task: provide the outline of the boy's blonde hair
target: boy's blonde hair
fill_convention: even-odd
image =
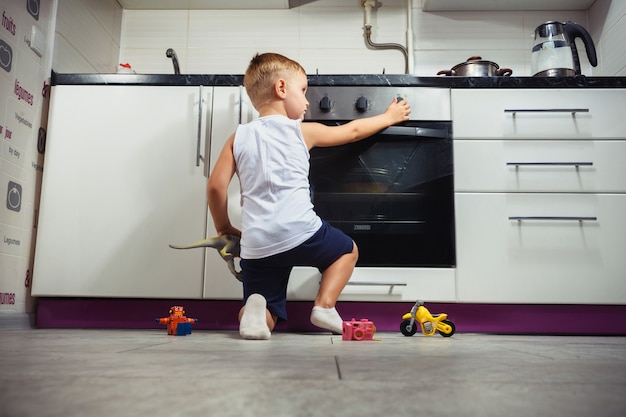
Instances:
[[[271,100],[274,96],[273,90],[275,81],[281,77],[285,77],[290,73],[301,73],[306,75],[304,68],[297,62],[279,54],[271,53],[257,54],[252,58],[244,76],[244,86],[249,97],[254,107],[258,109],[262,105]]]

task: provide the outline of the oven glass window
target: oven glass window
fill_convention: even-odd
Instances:
[[[312,197],[317,213],[332,225],[342,230],[356,242],[359,248],[359,266],[436,267],[451,267],[455,266],[454,233],[452,144],[449,122],[420,122],[421,129],[410,131],[418,134],[379,134],[355,143],[334,147],[312,149],[310,177]],[[437,132],[434,138],[428,132]]]

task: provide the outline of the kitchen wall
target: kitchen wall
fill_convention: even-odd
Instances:
[[[53,71],[61,73],[111,73],[116,71],[119,57],[122,16],[122,9],[116,0],[58,0],[58,9],[54,42]]]
[[[171,47],[177,51],[182,73],[242,73],[254,52],[275,51],[298,60],[311,73],[329,74],[338,73],[404,73],[404,59],[399,51],[374,51],[366,48],[363,35],[364,15],[360,0],[316,0],[288,10],[177,10],[173,11],[125,10],[120,61],[129,62],[139,73],[173,73],[172,63],[165,56],[165,50]],[[533,31],[536,26],[548,20],[575,21],[591,30],[601,52],[600,67],[591,68],[583,51],[581,55],[584,75],[623,75],[626,64],[626,53],[616,54],[613,50],[624,52],[624,0],[597,0],[590,11],[527,11],[423,12],[421,0],[413,0],[412,8],[415,65],[411,73],[422,76],[433,76],[440,70],[449,68],[473,55],[477,55],[513,69],[513,75],[530,76],[530,51]],[[381,0],[372,15],[373,42],[406,43],[407,9],[405,0]],[[581,43],[578,48],[585,51]]]
[[[0,196],[2,200],[0,210],[0,325],[12,312],[11,318],[28,322],[27,312],[31,312],[34,306],[29,295],[36,211],[36,191],[40,182],[42,160],[39,131],[46,123],[47,92],[46,81],[49,77],[52,52],[53,25],[56,6],[53,2],[37,0],[8,0],[0,5],[1,20],[0,33]],[[32,30],[36,30],[36,36],[31,35]],[[30,48],[30,42],[38,52]]]
[[[118,61],[122,14],[121,8],[116,0],[3,0],[0,6],[1,19],[0,34],[0,197],[3,201],[0,208],[0,328],[28,326],[35,308],[35,301],[29,296],[37,222],[38,197],[44,163],[45,130],[47,123],[50,69],[61,72],[114,72]],[[59,245],[67,245],[70,251],[72,242],[63,242],[63,236],[59,236]],[[31,33],[33,26],[38,31],[34,38]],[[29,44],[40,51],[36,53]]]
[[[589,18],[590,30],[592,37],[596,42],[599,64],[598,75],[615,76],[626,76],[626,38],[626,0],[596,0],[589,12]]]

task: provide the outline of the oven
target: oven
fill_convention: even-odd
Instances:
[[[359,142],[333,147],[311,149],[310,179],[312,199],[317,213],[332,225],[342,230],[356,242],[359,248],[359,267],[432,267],[453,268],[456,262],[455,249],[452,136],[452,126],[450,118],[450,94],[448,89],[418,87],[359,87],[311,86],[306,94],[310,104],[305,120],[335,125],[384,112],[394,96],[408,100],[412,108],[410,120],[388,128]]]

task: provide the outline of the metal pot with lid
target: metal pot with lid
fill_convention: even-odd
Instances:
[[[456,65],[449,70],[441,70],[436,75],[457,76],[483,77],[498,76],[510,76],[513,71],[509,68],[500,68],[499,65],[492,61],[484,60],[479,56],[473,56],[468,58],[465,62]]]

